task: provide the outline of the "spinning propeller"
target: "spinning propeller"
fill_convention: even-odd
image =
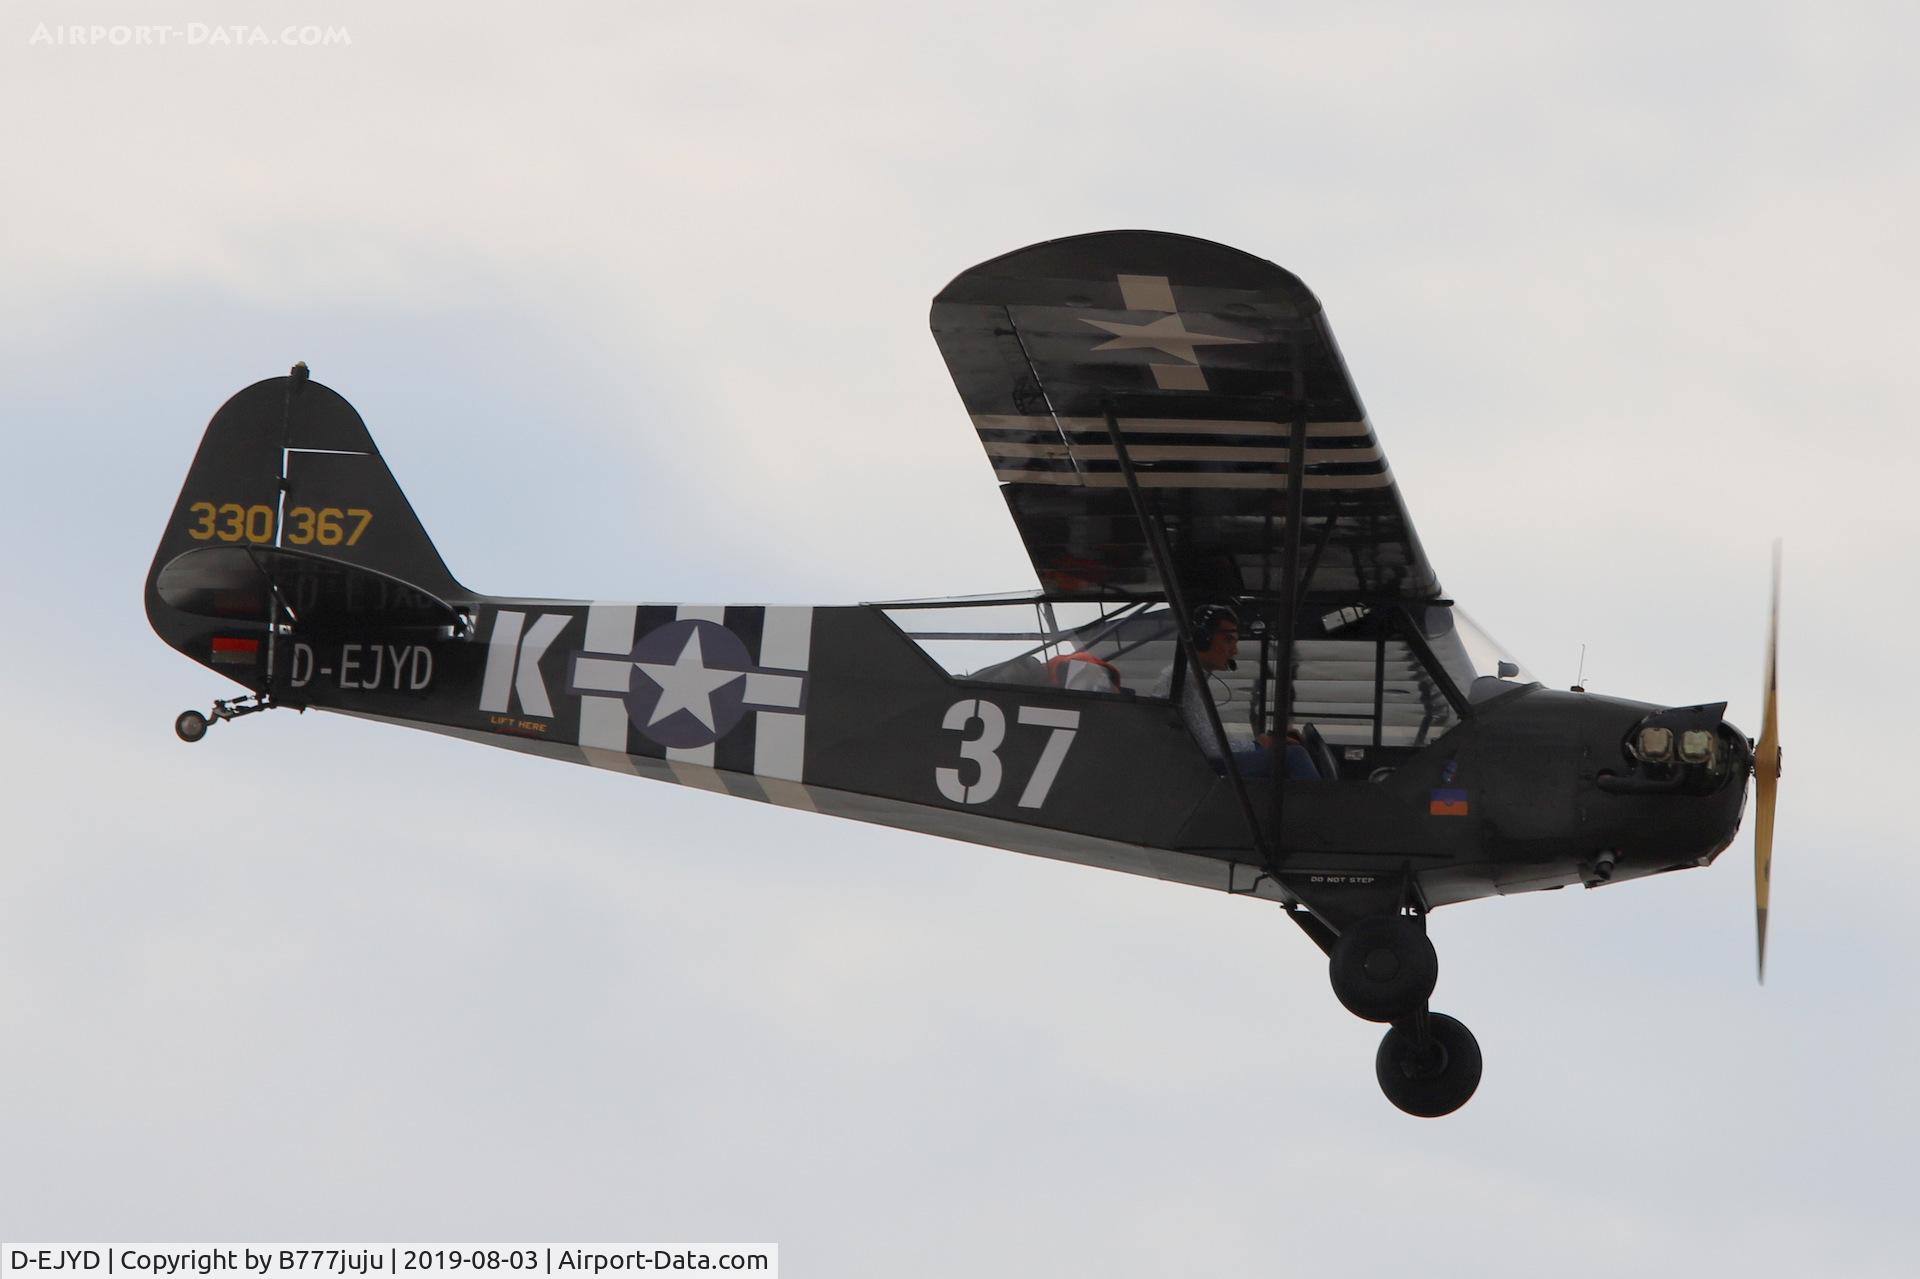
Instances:
[[[1765,666],[1762,729],[1754,750],[1756,807],[1755,826],[1755,891],[1758,980],[1764,985],[1767,924],[1770,889],[1770,873],[1777,781],[1782,771],[1777,718],[1777,643],[1780,583],[1780,545],[1774,547],[1771,600]]]

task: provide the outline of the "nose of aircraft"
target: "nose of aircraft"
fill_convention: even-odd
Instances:
[[[1752,740],[1730,721],[1723,720],[1718,727],[1718,735],[1728,751],[1728,769],[1731,774],[1730,787],[1735,799],[1730,806],[1726,835],[1727,843],[1731,843],[1738,830],[1744,812],[1748,781],[1753,774],[1754,757]]]
[[[1724,702],[1645,711],[1626,725],[1624,739],[1615,739],[1621,765],[1601,770],[1596,779],[1599,790],[1627,801],[1615,814],[1619,843],[1613,857],[1594,861],[1593,877],[1601,882],[1711,863],[1736,840],[1744,812],[1748,779],[1753,773],[1753,747],[1738,727],[1723,718]]]
[[[1718,727],[1718,735],[1728,746],[1731,766],[1736,776],[1743,777],[1750,773],[1753,760],[1752,739],[1730,721],[1722,720]],[[1741,784],[1744,789],[1744,779]]]

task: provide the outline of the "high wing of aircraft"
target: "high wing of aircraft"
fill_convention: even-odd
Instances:
[[[1723,720],[1724,702],[1673,708],[1540,687],[1443,593],[1317,300],[1295,276],[1264,260],[1202,239],[1129,230],[1034,244],[964,272],[933,300],[932,328],[1036,572],[1040,589],[1006,596],[814,607],[575,601],[482,595],[452,578],[353,408],[300,367],[236,393],[212,418],[156,553],[146,586],[147,615],[164,641],[248,690],[175,721],[182,739],[271,706],[321,709],[736,796],[1213,889],[1279,905],[1327,955],[1334,993],[1356,1015],[1388,1024],[1375,1072],[1390,1101],[1417,1116],[1449,1114],[1478,1087],[1481,1052],[1464,1025],[1427,1007],[1438,969],[1425,921],[1435,907],[1488,895],[1623,881],[1711,862],[1735,838],[1750,776],[1760,778],[1756,886],[1762,952],[1778,746],[1770,646],[1765,731],[1756,745]]]

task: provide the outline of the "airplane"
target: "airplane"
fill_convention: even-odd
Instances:
[[[175,720],[182,740],[271,707],[325,710],[735,796],[1170,881],[1277,904],[1326,955],[1335,997],[1355,1015],[1387,1026],[1374,1065],[1384,1095],[1407,1114],[1437,1118],[1465,1105],[1481,1081],[1482,1052],[1464,1024],[1429,1007],[1439,968],[1427,920],[1437,907],[1498,894],[1608,885],[1713,862],[1734,840],[1755,778],[1756,935],[1762,980],[1779,751],[1776,707],[1778,548],[1759,740],[1724,721],[1725,702],[1670,707],[1541,686],[1442,591],[1318,301],[1295,275],[1247,252],[1176,234],[1114,230],[1037,243],[962,272],[932,302],[931,327],[1035,571],[1040,588],[999,596],[823,606],[665,604],[486,596],[453,579],[352,406],[300,366],[238,392],[212,417],[155,555],[144,592],[149,622],[169,645],[248,690]]]

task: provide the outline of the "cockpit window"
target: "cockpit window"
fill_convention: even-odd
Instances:
[[[1171,661],[1176,639],[1169,611],[1159,601],[1052,601],[1027,599],[946,602],[882,606],[883,614],[951,677],[990,684],[1041,685],[1075,691],[1121,695],[1146,695]]]
[[[1463,707],[1532,682],[1532,675],[1456,605],[1376,611],[1364,604],[1301,617],[1293,651],[1292,730],[1312,728],[1342,760],[1371,765],[1404,749],[1423,747],[1461,722]],[[986,684],[1044,686],[1079,692],[1145,698],[1166,696],[1179,642],[1172,613],[1162,600],[1064,601],[1002,597],[881,605],[884,615],[952,678]],[[1270,730],[1278,689],[1279,644],[1253,605],[1241,606],[1241,641],[1235,668],[1209,675],[1210,694],[1230,735],[1247,738]]]
[[[1455,707],[1405,640],[1391,638],[1383,640],[1302,640],[1295,643],[1294,725],[1314,724],[1334,747],[1422,746],[1460,722]]]

